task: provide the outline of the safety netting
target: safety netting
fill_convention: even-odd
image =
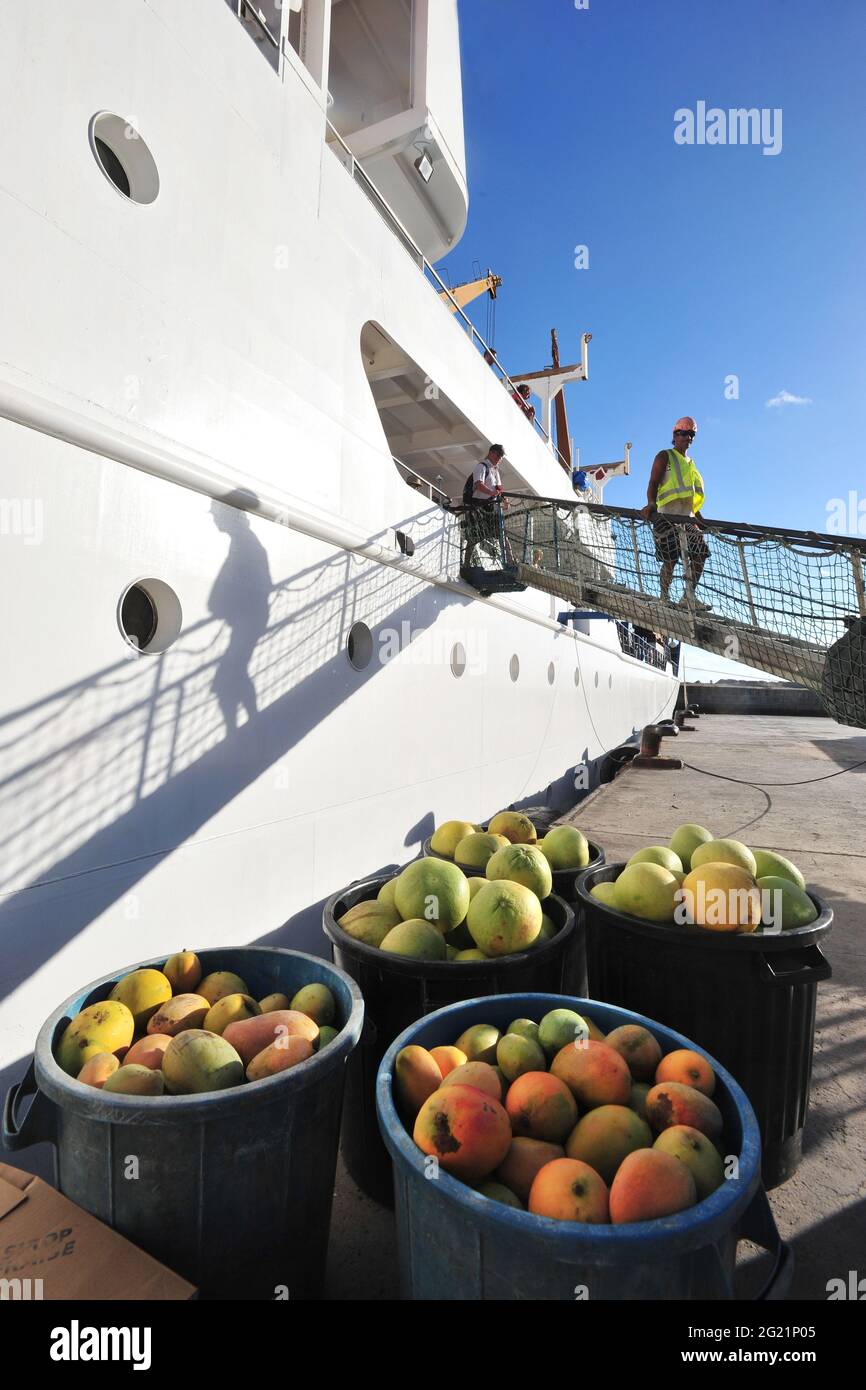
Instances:
[[[687,642],[778,677],[818,690],[831,716],[845,724],[865,728],[866,602],[863,574],[866,563],[866,541],[848,537],[654,514],[650,519],[631,509],[508,494],[495,502],[463,511],[463,574],[490,592],[509,577],[515,587],[532,586],[669,639]]]

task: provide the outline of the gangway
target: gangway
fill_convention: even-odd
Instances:
[[[819,692],[829,714],[840,723],[866,729],[866,593],[863,575],[866,539],[704,519],[701,532],[710,550],[697,588],[683,580],[689,569],[690,528],[673,517],[680,557],[667,599],[662,596],[654,525],[633,509],[509,492],[489,507],[484,527],[486,538],[496,537],[499,570],[519,587],[531,587],[677,641],[685,642]],[[494,572],[486,571],[485,589],[494,588]],[[476,573],[464,570],[464,577],[477,584]]]

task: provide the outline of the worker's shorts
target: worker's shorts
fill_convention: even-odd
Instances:
[[[705,561],[711,552],[698,523],[692,519],[685,519],[680,522],[674,522],[662,515],[657,515],[652,519],[656,557],[664,564],[672,564],[681,559],[680,540],[680,529],[685,531],[689,557]]]

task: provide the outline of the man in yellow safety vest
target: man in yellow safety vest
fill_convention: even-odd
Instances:
[[[700,512],[704,499],[704,481],[688,452],[698,429],[693,417],[682,417],[674,424],[672,448],[658,452],[654,460],[647,491],[647,503],[641,514],[652,521],[656,555],[662,563],[660,578],[661,598],[667,601],[676,563],[682,558],[681,537],[685,541],[686,557],[684,572],[685,591],[678,603],[706,611],[711,607],[696,600],[695,591],[710,552],[702,531]]]

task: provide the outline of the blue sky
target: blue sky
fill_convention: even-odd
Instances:
[[[549,329],[557,326],[564,361],[578,359],[580,332],[591,331],[590,380],[567,389],[570,426],[584,464],[620,457],[624,440],[633,441],[632,477],[609,484],[607,502],[642,506],[650,463],[680,413],[695,415],[700,430],[692,452],[708,484],[704,515],[825,531],[831,498],[866,493],[861,445],[866,433],[866,273],[863,266],[866,188],[861,156],[866,140],[866,22],[861,0],[595,0],[585,10],[566,0],[460,0],[470,211],[465,237],[444,264],[454,283],[471,277],[474,259],[503,276],[496,321],[496,351],[514,373],[549,362]],[[765,156],[760,145],[681,145],[674,142],[674,112],[704,101],[708,108],[781,108],[781,151]],[[577,245],[589,247],[589,269],[573,268]],[[809,403],[768,406],[783,391]],[[738,377],[739,399],[726,399],[726,377]],[[486,299],[469,311],[484,331]]]

